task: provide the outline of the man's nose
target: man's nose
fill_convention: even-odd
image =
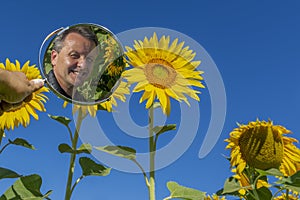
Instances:
[[[87,65],[86,58],[82,57],[78,60],[77,66],[78,64],[78,67],[83,68],[83,69],[86,68]]]

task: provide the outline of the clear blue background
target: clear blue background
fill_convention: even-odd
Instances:
[[[169,195],[166,185],[167,181],[172,180],[186,186],[205,191],[211,194],[222,188],[224,181],[230,174],[229,163],[222,155],[229,155],[229,151],[224,149],[226,145],[224,141],[232,129],[236,127],[236,122],[247,123],[256,119],[273,120],[275,124],[281,124],[293,132],[293,137],[299,139],[300,97],[299,87],[300,47],[300,2],[296,0],[286,1],[168,1],[102,1],[90,0],[80,1],[76,0],[70,1],[38,1],[34,0],[22,1],[11,0],[1,2],[0,23],[0,61],[5,62],[6,57],[13,61],[17,58],[22,64],[29,60],[34,64],[38,64],[38,50],[43,40],[49,32],[61,27],[84,22],[100,24],[117,33],[135,28],[155,26],[172,29],[183,33],[191,37],[203,46],[215,61],[222,76],[226,88],[227,100],[227,115],[223,131],[216,145],[207,157],[198,159],[198,153],[201,146],[210,117],[210,99],[208,90],[202,90],[200,106],[201,110],[201,122],[197,136],[190,147],[181,158],[171,165],[157,172],[157,199],[162,199]],[[38,150],[33,151],[18,147],[8,147],[0,157],[1,166],[12,169],[21,174],[26,175],[36,173],[42,176],[43,180],[42,191],[54,190],[50,197],[55,200],[63,200],[69,160],[69,155],[59,153],[57,149],[58,144],[69,142],[68,134],[63,126],[49,119],[46,114],[63,115],[72,117],[70,107],[63,109],[62,105],[63,101],[50,93],[49,100],[46,105],[47,113],[41,113],[39,121],[32,119],[29,127],[25,129],[21,127],[7,133],[7,138],[12,139],[18,137],[27,138]],[[133,174],[112,170],[110,175],[106,177],[87,177],[77,187],[73,195],[73,200],[92,200],[97,199],[114,200],[119,199],[142,200],[149,198],[142,174]],[[112,140],[119,144],[134,146],[138,149],[146,149],[146,142],[128,138],[122,141],[122,134],[112,125],[111,130]],[[137,105],[133,108],[141,110],[140,117],[135,117],[140,123],[145,125],[147,118],[142,105]],[[108,113],[100,112],[97,117],[105,123],[112,123]],[[13,181],[7,180],[0,180],[0,191],[2,194]],[[170,114],[176,122],[176,109]],[[162,144],[167,141],[169,136],[162,136]],[[80,174],[79,164],[77,165],[76,176]]]

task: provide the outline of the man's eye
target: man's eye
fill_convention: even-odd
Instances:
[[[70,56],[75,59],[79,58],[79,55],[77,54],[71,54]]]

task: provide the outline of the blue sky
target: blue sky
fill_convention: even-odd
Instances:
[[[236,127],[236,122],[247,123],[256,119],[273,120],[275,124],[281,124],[293,132],[293,137],[300,139],[299,119],[300,115],[299,69],[300,63],[300,25],[300,2],[295,0],[285,2],[275,1],[184,1],[180,3],[175,1],[128,1],[124,2],[87,0],[60,1],[56,0],[45,2],[33,0],[25,1],[10,0],[1,3],[0,22],[1,30],[0,45],[0,61],[5,62],[6,57],[13,61],[17,58],[22,64],[28,60],[38,65],[38,50],[46,35],[58,28],[79,23],[93,23],[103,25],[116,34],[132,29],[144,27],[158,27],[171,29],[187,35],[204,47],[215,63],[223,79],[227,98],[227,109],[224,127],[216,145],[206,157],[199,159],[198,154],[207,130],[211,114],[210,92],[206,89],[202,90],[201,101],[198,106],[201,112],[201,119],[197,133],[191,145],[183,155],[169,166],[157,171],[157,199],[162,199],[169,194],[165,184],[170,180],[176,181],[180,184],[207,192],[212,194],[222,187],[225,180],[230,174],[229,163],[222,155],[229,155],[224,141],[232,129]],[[33,118],[30,125],[27,129],[21,127],[7,133],[8,138],[22,137],[31,142],[38,150],[33,151],[18,147],[9,147],[0,157],[1,166],[9,168],[26,175],[36,173],[43,177],[42,191],[53,190],[51,197],[55,200],[63,199],[67,175],[69,156],[58,152],[57,147],[60,143],[68,143],[68,135],[65,128],[47,117],[47,113],[54,115],[64,115],[71,118],[71,106],[66,109],[61,108],[63,102],[50,92],[46,107],[48,112],[39,114],[40,118],[37,122]],[[76,187],[72,200],[95,199],[115,200],[119,199],[142,200],[148,198],[147,190],[142,175],[112,170],[108,177],[87,177]],[[119,130],[110,113],[99,112],[97,117],[102,125],[111,133],[107,135],[113,143],[132,146],[141,151],[145,150],[146,141],[125,135]],[[132,116],[137,124],[144,125],[148,122],[143,105],[138,105],[138,93],[130,101]],[[179,105],[174,102],[169,122],[176,123],[180,115]],[[158,146],[166,145],[174,136],[164,135]],[[11,182],[6,180],[0,182],[0,192],[4,192]],[[78,164],[76,175],[80,173]]]

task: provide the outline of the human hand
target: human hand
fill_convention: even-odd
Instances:
[[[28,96],[24,99],[24,100],[18,103],[8,103],[2,100],[1,102],[0,100],[0,116],[5,112],[12,111],[10,110],[18,109],[21,105],[22,107],[22,103],[25,102],[29,102],[32,98],[32,94]]]
[[[41,79],[34,79],[29,81],[24,73],[20,72],[4,70],[0,70],[0,99],[1,101],[5,101],[7,103],[14,104],[22,102],[25,98],[32,94],[35,91],[39,89],[44,86],[44,81]]]

